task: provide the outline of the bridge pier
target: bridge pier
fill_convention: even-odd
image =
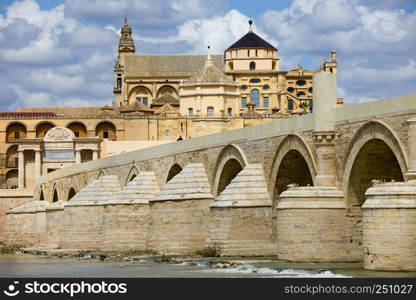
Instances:
[[[315,107],[314,116],[315,126],[312,134],[316,150],[316,175],[313,187],[292,187],[280,195],[276,208],[277,228],[277,241],[278,257],[285,260],[296,261],[347,261],[351,259],[346,247],[346,237],[345,232],[346,226],[344,194],[336,188],[336,171],[335,148],[334,142],[335,138],[336,77],[330,73],[322,72],[314,75],[314,103]]]

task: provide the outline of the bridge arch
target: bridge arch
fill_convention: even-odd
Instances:
[[[393,130],[386,124],[378,120],[373,120],[363,125],[355,134],[348,148],[344,164],[344,189],[346,197],[346,203],[347,207],[356,206],[361,206],[365,200],[365,192],[371,184],[371,180],[404,181],[407,170],[407,156],[403,146],[400,140]]]
[[[166,183],[168,182],[182,171],[183,169],[179,164],[175,163],[170,167],[170,168],[166,178]]]
[[[68,190],[67,201],[70,201],[77,193],[74,187],[71,187],[69,191]]]
[[[132,166],[126,178],[126,185],[133,180],[138,176],[139,172],[138,168],[136,166]]]
[[[285,137],[278,146],[276,153],[274,157],[270,177],[269,189],[272,193],[275,199],[286,189],[288,184],[295,183],[301,186],[314,185],[316,173],[316,164],[311,149],[303,138],[296,134],[292,134]]]
[[[105,174],[104,170],[100,170],[98,174],[97,175],[96,179],[97,179],[103,176],[106,176],[106,172]]]
[[[58,190],[56,184],[54,184],[52,191],[52,201],[51,201],[52,203],[56,202],[60,200],[59,197]]]
[[[237,175],[240,171],[244,169],[248,162],[242,150],[238,146],[230,144],[224,147],[218,157],[214,171],[212,190],[213,195],[219,195]]]

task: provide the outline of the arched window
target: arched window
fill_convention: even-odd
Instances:
[[[293,87],[289,87],[287,90],[289,93],[293,93],[295,90]]]
[[[84,124],[83,124],[79,122],[73,122],[68,125],[67,128],[74,132],[75,137],[87,137],[87,130]]]
[[[67,199],[68,201],[72,199],[76,194],[76,192],[74,188],[71,188],[68,194],[68,199]]]
[[[229,64],[228,65],[230,70],[232,71],[233,69],[233,62],[229,62]]]
[[[299,86],[304,86],[306,83],[306,81],[304,80],[299,80],[295,83]]]
[[[214,114],[214,107],[210,106],[208,107],[207,108],[207,116],[213,116]]]
[[[250,70],[255,70],[256,68],[256,63],[254,62],[250,62],[250,67],[249,65]]]
[[[232,114],[232,108],[229,107],[227,110],[227,113],[230,117]]]
[[[260,93],[258,89],[253,89],[252,91],[251,89],[250,96],[250,101],[256,104],[255,108],[259,108],[260,104]]]
[[[41,138],[45,137],[46,133],[51,129],[55,127],[55,125],[51,123],[47,122],[46,122],[39,124],[36,128],[36,138]]]
[[[293,100],[288,100],[288,110],[291,111],[293,110]]]
[[[241,100],[241,104],[243,108],[247,107],[247,97],[242,97]]]
[[[252,84],[256,84],[261,83],[261,80],[257,78],[253,78],[255,79],[251,79],[250,82]]]
[[[6,134],[6,142],[9,143],[15,142],[18,139],[22,138],[26,138],[27,132],[26,128],[23,124],[19,123],[13,123],[8,126],[7,125]]]
[[[108,122],[102,122],[98,124],[96,128],[96,136],[100,137],[100,138],[112,140],[116,140],[116,129],[114,125],[112,123]]]
[[[301,91],[297,93],[297,97],[300,97],[305,95],[305,92]]]

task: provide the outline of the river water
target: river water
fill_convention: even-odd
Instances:
[[[42,277],[51,278],[80,277],[105,278],[111,277],[116,278],[151,278],[160,277],[167,278],[171,277],[180,278],[213,278],[260,277],[264,278],[285,277],[307,277],[311,278],[334,277],[416,277],[416,272],[383,272],[367,271],[362,269],[362,264],[354,263],[291,263],[274,260],[241,258],[225,259],[220,260],[235,261],[243,264],[237,267],[226,269],[216,269],[209,267],[208,261],[203,259],[196,261],[196,265],[190,265],[189,260],[176,264],[137,262],[122,262],[91,260],[82,260],[74,258],[64,258],[46,257],[20,254],[18,255],[0,255],[0,277],[16,278],[21,277]]]

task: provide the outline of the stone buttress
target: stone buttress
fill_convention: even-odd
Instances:
[[[210,191],[210,187],[205,169],[202,163],[190,163],[177,175],[170,180],[161,190],[159,194],[150,199],[150,239],[149,248],[162,254],[192,254],[197,250],[201,250],[204,246],[208,236],[209,220],[209,207],[214,198]]]
[[[32,201],[14,208],[6,212],[6,219],[5,242],[8,243],[26,247],[33,246],[38,246],[44,244],[45,240],[46,224],[46,207],[49,202],[41,201]]]
[[[102,236],[104,225],[104,205],[107,200],[112,200],[114,196],[120,189],[118,177],[114,175],[103,176],[93,181],[84,188],[69,201],[64,204],[64,213],[62,229],[61,247],[65,249],[78,249],[85,250],[100,249],[102,245]]]
[[[159,193],[159,188],[155,173],[151,171],[149,172],[142,172],[130,182],[114,195],[113,199],[106,202],[104,212],[104,220],[103,243],[102,250],[112,250],[116,251],[125,250],[138,250],[143,251],[148,249],[149,227],[149,199]]]
[[[275,237],[273,233],[272,218],[272,201],[267,189],[267,184],[261,164],[248,164],[230,183],[216,198],[210,209],[211,218],[210,231],[210,235],[206,246],[217,247],[222,256],[264,256],[276,254]]]

